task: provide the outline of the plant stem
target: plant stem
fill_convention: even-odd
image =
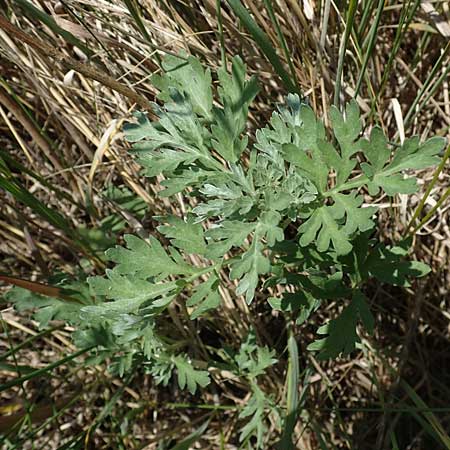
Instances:
[[[291,78],[284,68],[282,63],[277,54],[276,50],[273,46],[269,38],[252,17],[245,6],[242,4],[241,0],[227,0],[227,3],[234,13],[240,20],[242,24],[248,31],[258,45],[261,50],[270,62],[281,79],[286,89],[290,92],[295,92],[299,94],[294,80],[291,80]]]
[[[343,191],[352,189],[356,189],[366,184],[370,181],[368,177],[363,174],[349,181],[348,182],[338,186],[324,193],[325,196],[331,196],[335,194]]]
[[[297,343],[294,335],[292,322],[288,322],[288,328],[288,349],[289,355],[288,368],[286,378],[287,378],[286,413],[283,431],[280,441],[277,448],[280,450],[292,450],[295,448],[293,443],[292,438],[297,420],[297,415],[299,399],[298,391],[299,379],[299,360]]]
[[[221,52],[221,63],[224,68],[226,68],[227,59],[226,58],[226,51],[224,39],[224,36],[222,20],[222,13],[221,0],[216,0],[216,9],[218,28],[219,39]]]
[[[428,197],[431,192],[437,181],[439,176],[444,168],[448,158],[450,157],[450,145],[449,145],[438,167],[435,172],[431,181],[424,195],[415,211],[413,216],[405,229],[405,234],[410,229],[415,221],[419,216],[425,204]],[[415,229],[413,233],[417,230]]]
[[[291,75],[292,80],[297,88],[297,92],[301,92],[298,81],[297,77],[290,53],[285,39],[279,23],[275,15],[272,5],[272,0],[264,0],[264,3],[267,10],[270,18],[274,26],[277,33],[279,42],[282,48],[285,55],[286,60],[288,64]]]
[[[342,39],[339,51],[338,66],[337,70],[334,97],[334,105],[339,108],[339,102],[341,91],[341,86],[343,70],[345,55],[353,24],[358,2],[357,0],[350,0],[349,4],[349,8],[347,13],[347,17],[343,39]]]
[[[21,384],[26,381],[46,373],[72,360],[94,348],[93,346],[90,347],[86,348],[78,351],[60,360],[48,365],[47,366],[29,373],[29,374],[23,376],[12,380],[1,385],[0,386],[0,393],[10,388]]]
[[[374,23],[373,23],[370,31],[369,38],[368,46],[365,53],[363,62],[358,79],[355,90],[355,100],[358,95],[361,87],[361,86],[367,67],[368,63],[374,47],[381,17],[384,8],[385,0],[379,0],[378,3],[377,11]]]
[[[436,204],[427,214],[413,230],[411,233],[412,235],[416,233],[434,214],[450,195],[450,188],[448,188]]]
[[[61,53],[53,47],[44,42],[35,38],[24,32],[12,24],[2,16],[0,14],[0,28],[6,31],[9,35],[30,46],[40,53],[53,59],[55,63],[58,62],[67,69],[71,69],[112,89],[129,98],[132,102],[137,104],[146,110],[152,111],[152,105],[146,98],[140,95],[128,87],[119,82],[112,77],[101,72],[92,66],[78,61]]]

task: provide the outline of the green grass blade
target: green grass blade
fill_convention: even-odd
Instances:
[[[291,74],[291,78],[295,84],[297,88],[297,92],[300,92],[298,81],[294,66],[292,61],[292,57],[289,50],[278,20],[277,19],[272,6],[272,0],[264,0],[264,3],[269,14],[269,16],[276,30],[279,42],[283,50],[286,60],[288,63],[289,69]]]
[[[410,398],[415,404],[417,407],[422,409],[422,415],[426,420],[434,432],[432,435],[436,438],[438,438],[445,447],[446,449],[450,449],[450,438],[440,422],[436,417],[433,412],[431,412],[426,404],[414,390],[409,384],[402,380],[401,384],[403,388]]]
[[[325,47],[327,33],[328,29],[328,25],[330,13],[331,5],[331,0],[325,0],[324,6],[324,10],[322,18],[322,26],[320,38],[320,48],[322,52]]]
[[[14,0],[25,12],[31,19],[38,19],[47,26],[55,33],[63,37],[66,41],[82,50],[88,57],[92,57],[95,54],[86,45],[71,33],[65,30],[58,25],[52,17],[26,0]]]
[[[79,208],[84,210],[84,206],[78,202],[71,196],[57,187],[57,186],[49,182],[44,178],[34,172],[9,155],[4,151],[0,149],[0,159],[2,159],[11,167],[18,170],[20,173],[24,173],[28,175],[33,178],[41,184],[49,189],[56,194],[59,198],[63,198]]]
[[[123,0],[135,22],[137,27],[141,34],[153,50],[154,46],[151,38],[141,17],[140,12],[136,5],[134,0]],[[160,66],[161,61],[158,53],[154,53],[157,60]]]
[[[399,21],[397,25],[397,29],[392,48],[389,54],[388,60],[384,68],[381,82],[377,92],[376,99],[372,103],[371,112],[371,116],[373,115],[375,108],[375,101],[377,104],[379,100],[384,92],[385,87],[390,75],[390,72],[404,36],[420,4],[420,0],[414,0],[414,3],[411,8],[412,0],[408,0],[408,2],[403,4]]]
[[[300,94],[294,82],[284,68],[283,65],[269,39],[262,29],[258,25],[247,10],[242,4],[240,0],[227,0],[227,2],[233,11],[258,45],[263,53],[271,63],[279,77],[281,78],[286,89],[290,92],[295,92]]]
[[[96,420],[92,424],[84,433],[84,437],[85,449],[89,446],[90,441],[90,437],[95,433],[95,431],[101,424],[112,412],[115,405],[119,401],[128,385],[130,384],[135,374],[131,372],[122,382],[122,384],[118,390],[110,398],[97,416]]]
[[[311,423],[311,427],[317,439],[319,446],[320,450],[326,450],[335,449],[334,444],[329,444],[333,446],[329,447],[326,442],[322,434],[321,427],[319,427],[314,421]]]
[[[3,87],[6,92],[17,104],[30,121],[32,122],[43,138],[52,147],[53,143],[51,139],[46,132],[40,125],[34,116],[29,109],[24,103],[20,97],[16,94],[12,86],[8,82],[5,78],[0,75],[0,83]]]
[[[59,326],[50,328],[42,331],[26,339],[16,346],[11,348],[7,351],[6,352],[1,354],[0,357],[0,361],[2,361],[12,355],[15,355],[18,351],[27,346],[36,340],[51,333],[56,330],[62,329],[64,327],[61,325]]]
[[[441,68],[450,50],[450,42],[448,42],[445,48],[436,62],[429,73],[423,85],[415,97],[413,102],[410,107],[404,119],[405,127],[406,129],[414,119],[417,113],[421,111],[423,105],[428,103],[428,101],[435,91],[442,83],[446,78],[450,70],[450,65],[447,66],[444,71],[430,90],[426,98],[422,101],[420,106],[416,109],[419,102],[424,94],[430,86],[432,81],[438,72]]]
[[[14,198],[30,208],[55,227],[62,230],[69,235],[73,235],[71,228],[63,216],[62,216],[56,211],[49,208],[30,193],[15,180],[5,177],[3,172],[0,166],[0,188],[4,189],[14,196]]]
[[[369,116],[369,120],[374,118],[377,123],[378,119],[376,112],[377,107],[379,104],[385,89],[387,81],[389,78],[392,67],[404,36],[420,3],[420,0],[416,0],[412,8],[411,5],[413,0],[407,0],[407,3],[403,3],[396,31],[391,50],[390,49],[388,60],[383,69],[383,74],[379,86],[377,87],[376,94],[372,99],[371,104],[371,110]]]
[[[0,386],[0,392],[3,392],[15,386],[20,385],[24,382],[39,376],[46,374],[52,370],[80,356],[84,354],[94,347],[87,347],[89,348],[82,349],[68,356],[37,370],[35,370],[23,376],[2,384]]]
[[[422,211],[427,199],[438,180],[439,176],[443,170],[447,161],[450,156],[450,145],[449,145],[438,167],[435,172],[431,181],[425,192],[410,221],[405,230],[407,232],[411,227],[419,216]]]
[[[363,37],[364,36],[372,14],[375,3],[371,0],[364,5],[363,4],[363,9],[361,17],[357,29],[358,40],[362,41]]]
[[[87,255],[97,260],[96,253],[91,247],[88,241],[76,230],[72,226],[57,210],[48,207],[36,197],[32,194],[15,178],[4,160],[0,156],[0,189],[7,191],[19,202],[27,206],[38,215],[54,227],[62,231]],[[102,266],[101,262],[97,261]]]
[[[410,234],[415,234],[419,229],[431,219],[436,212],[447,199],[450,195],[450,188],[448,188],[433,207],[431,209],[420,222],[413,230]]]
[[[358,3],[358,0],[350,0],[348,9],[347,14],[344,34],[340,47],[339,51],[338,64],[334,96],[334,105],[339,107],[340,100],[342,79],[345,56],[355,17]]]
[[[450,65],[448,65],[444,71],[440,76],[436,82],[422,101],[416,111],[415,112],[414,110],[412,115],[409,119],[407,124],[404,125],[409,126],[416,116],[423,108],[429,101],[435,93],[436,91],[446,79],[447,79],[450,72]]]
[[[16,372],[20,375],[21,374],[28,374],[32,373],[35,369],[33,367],[25,365],[12,364],[0,361],[0,371],[3,371]]]
[[[390,437],[392,446],[392,450],[400,450],[398,444],[397,439],[394,432],[392,430],[390,433]]]
[[[188,450],[192,448],[192,445],[200,439],[206,430],[209,424],[209,420],[205,421],[201,426],[180,442],[170,449],[173,450]]]
[[[384,9],[385,0],[379,0],[377,8],[377,12],[369,34],[368,44],[364,54],[364,57],[361,69],[358,78],[355,90],[355,99],[359,93],[359,92],[367,67],[370,58],[374,47],[377,36],[382,13]]]
[[[151,42],[151,38],[147,31],[145,26],[142,20],[139,12],[136,6],[133,1],[134,0],[124,0],[124,1],[138,28],[142,35],[147,41]]]
[[[47,427],[53,422],[57,421],[68,409],[78,402],[84,392],[80,391],[75,395],[65,404],[60,408],[58,408],[53,411],[53,415],[46,420],[41,424],[33,429],[19,440],[15,443],[19,449],[24,448],[25,443],[31,439],[32,439],[43,430]]]
[[[221,0],[216,0],[216,12],[217,16],[218,32],[221,54],[221,61],[222,67],[226,67],[226,51],[224,39],[224,35],[222,19],[222,11]]]
[[[299,384],[299,359],[297,342],[291,330],[288,341],[289,361],[288,365],[287,378],[288,383],[287,392],[287,396],[286,415],[282,434],[278,448],[281,450],[291,450],[295,449],[292,439],[297,420],[297,416],[299,400],[298,388]]]

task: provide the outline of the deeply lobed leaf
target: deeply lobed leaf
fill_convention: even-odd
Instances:
[[[152,78],[164,106],[154,104],[155,122],[138,112],[135,123],[126,124],[125,133],[147,177],[163,177],[161,196],[184,195],[194,200],[183,202],[183,218],[173,215],[157,216],[161,241],[154,236],[146,240],[130,235],[124,236],[125,244],[108,250],[105,256],[115,265],[101,277],[90,277],[89,282],[92,298],[77,305],[67,305],[57,299],[28,298],[17,291],[9,296],[19,307],[37,306],[40,323],[63,319],[78,327],[77,340],[84,345],[98,345],[97,362],[110,357],[115,372],[122,374],[142,363],[157,382],[167,385],[175,372],[180,387],[193,393],[210,382],[208,372],[197,368],[188,355],[188,348],[181,350],[170,343],[179,338],[167,335],[167,327],[160,324],[166,308],[177,308],[182,301],[191,320],[203,320],[221,305],[222,280],[227,277],[237,284],[235,293],[251,303],[255,297],[268,297],[265,288],[274,288],[269,303],[274,309],[285,312],[302,324],[324,303],[330,300],[347,303],[340,315],[319,328],[320,339],[309,346],[323,359],[348,354],[360,345],[358,327],[360,323],[370,332],[374,322],[363,292],[364,283],[373,278],[399,286],[407,286],[411,278],[423,276],[430,270],[424,263],[407,260],[407,242],[389,248],[375,240],[376,207],[365,205],[379,195],[392,195],[416,192],[416,181],[408,172],[437,164],[445,140],[433,138],[421,143],[418,138],[407,139],[400,147],[391,146],[381,129],[374,127],[368,137],[361,136],[362,123],[356,102],[351,101],[342,113],[334,107],[329,111],[334,139],[328,135],[322,121],[298,95],[288,95],[286,105],[277,107],[267,126],[256,131],[254,139],[248,133],[248,117],[251,103],[258,91],[254,78],[247,79],[245,65],[239,57],[233,59],[230,72],[223,68],[218,71],[215,96],[211,73],[194,57],[169,55],[163,62],[164,72]],[[241,441],[247,444],[253,435],[262,447],[266,413],[275,414],[274,405],[254,381],[276,362],[273,352],[248,338],[232,362],[235,371],[250,380],[252,397],[240,414],[240,419],[251,418],[241,431]]]

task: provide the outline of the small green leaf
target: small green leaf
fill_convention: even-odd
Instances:
[[[263,253],[265,247],[260,240],[266,240],[269,246],[273,246],[276,242],[284,239],[284,235],[283,231],[278,225],[281,219],[280,213],[273,211],[261,213],[260,221],[255,224],[253,239],[249,249],[243,253],[240,259],[233,263],[230,274],[230,280],[238,279],[240,280],[236,290],[237,295],[245,295],[246,301],[250,304],[254,297],[255,291],[259,281],[259,275],[268,273],[270,270],[270,261]]]
[[[223,257],[231,248],[243,246],[246,239],[250,233],[254,231],[256,224],[237,221],[222,221],[219,225],[209,229],[205,235],[212,240],[208,244],[206,256],[213,259]]]
[[[195,320],[207,311],[217,308],[220,304],[220,294],[218,289],[219,287],[219,278],[215,275],[211,275],[207,281],[201,284],[196,288],[194,293],[191,298],[187,301],[186,306],[191,307],[196,306],[196,308],[190,315],[191,320]]]
[[[369,140],[363,140],[361,143],[362,149],[366,157],[370,163],[372,171],[376,173],[381,171],[388,160],[389,160],[391,152],[388,146],[387,140],[381,128],[377,127],[374,127],[371,132]]]
[[[353,246],[350,241],[352,234],[358,231],[363,232],[373,228],[374,224],[371,218],[377,209],[373,207],[360,208],[363,200],[362,196],[358,196],[354,192],[350,194],[344,194],[336,193],[331,195],[335,203],[329,206],[327,205],[319,207],[313,211],[310,217],[299,227],[300,241],[300,245],[305,246],[309,245],[316,239],[318,251],[323,252],[328,250],[331,244],[338,255],[344,255],[350,252]]]
[[[344,356],[350,354],[355,348],[360,341],[356,329],[358,321],[361,320],[363,324],[369,333],[373,332],[374,323],[374,319],[367,304],[367,300],[361,292],[357,290],[354,294],[351,302],[342,312],[337,318],[332,320],[325,325],[319,328],[318,333],[327,337],[318,340],[308,346],[308,350],[314,351],[318,351],[318,358],[322,360],[326,359],[335,358],[342,354]]]
[[[306,151],[293,144],[285,144],[283,147],[284,158],[290,163],[295,165],[300,173],[309,178],[315,185],[319,192],[325,192],[328,178],[328,168],[318,151],[317,151],[309,156]]]
[[[305,104],[300,105],[299,115],[302,123],[298,126],[295,129],[298,140],[296,144],[303,151],[317,152],[318,142],[323,141],[326,137],[323,123],[317,119],[314,112],[311,107]]]
[[[388,146],[387,141],[381,129],[374,127],[368,140],[363,140],[361,144],[364,154],[370,163],[364,163],[360,166],[370,181],[368,183],[370,195],[375,195],[381,187],[388,195],[392,196],[396,194],[410,194],[417,191],[417,186],[415,178],[403,176],[403,171],[410,169],[423,169],[439,163],[440,160],[438,155],[445,145],[445,139],[436,137],[432,138],[421,144],[418,138],[414,137],[406,140],[401,147],[395,150],[393,158],[390,163],[389,160],[391,151]]]
[[[214,167],[213,159],[208,148],[209,138],[209,132],[200,122],[194,112],[191,105],[185,97],[177,91],[172,91],[173,102],[166,104],[163,109],[155,105],[154,109],[159,118],[158,123],[152,123],[142,114],[138,114],[138,124],[130,123],[124,127],[126,139],[134,143],[133,149],[138,156],[138,160],[146,170],[147,176],[152,177],[160,173],[170,173],[182,165],[189,165],[200,159],[205,165]]]
[[[173,248],[170,256],[155,237],[150,237],[149,243],[138,237],[131,235],[125,235],[126,248],[118,246],[107,251],[106,254],[109,260],[116,262],[116,266],[114,272],[118,274],[132,275],[140,279],[144,279],[150,277],[157,277],[161,279],[165,278],[169,275],[182,275],[191,274],[195,272],[194,268],[181,259],[181,257]]]
[[[345,118],[335,106],[332,106],[330,110],[330,116],[332,123],[334,134],[340,146],[341,155],[344,160],[348,160],[351,156],[359,150],[359,146],[357,140],[361,132],[362,128],[358,106],[355,100],[351,100],[347,105],[345,111]]]
[[[410,286],[409,278],[418,278],[427,275],[432,269],[426,264],[418,261],[410,260],[405,260],[402,253],[396,252],[396,248],[389,249],[380,245],[370,254],[365,263],[368,273],[383,282],[406,287]]]
[[[269,301],[270,306],[274,309],[286,312],[293,312],[298,311],[298,314],[296,322],[299,325],[305,322],[309,318],[312,313],[318,309],[322,302],[320,299],[314,298],[311,294],[306,291],[298,291],[293,293],[285,292],[281,298],[270,298]]]
[[[167,223],[169,225],[159,225],[158,230],[168,238],[169,238],[172,245],[188,253],[193,254],[204,255],[206,251],[207,247],[204,237],[204,234],[202,225],[193,221],[192,217],[190,217],[185,221],[175,216],[168,216],[164,217],[155,217],[158,221]]]
[[[264,436],[267,431],[267,427],[264,422],[264,418],[267,410],[273,409],[272,403],[269,398],[267,398],[263,391],[255,384],[252,385],[252,395],[245,405],[238,417],[242,419],[249,417],[252,417],[241,430],[239,438],[240,442],[244,442],[252,436],[256,436],[256,448],[258,449],[262,448]]]
[[[83,304],[41,295],[26,289],[19,287],[14,287],[4,294],[5,301],[13,303],[17,311],[36,310],[34,317],[39,324],[40,329],[48,326],[50,321],[55,320],[62,320],[73,325],[79,324],[80,320],[79,314]]]
[[[245,295],[247,303],[251,303],[254,297],[255,291],[259,281],[259,275],[268,273],[270,269],[270,260],[262,253],[264,246],[258,240],[254,239],[249,249],[242,255],[241,259],[235,262],[232,267],[230,274],[230,280],[240,279],[236,291],[237,295]]]
[[[246,67],[240,57],[234,57],[232,63],[232,70],[230,75],[223,67],[218,71],[220,86],[218,90],[223,104],[223,108],[215,107],[213,111],[214,115],[215,123],[211,125],[211,129],[213,137],[212,143],[215,150],[228,162],[234,163],[238,161],[241,155],[247,146],[248,138],[245,136],[241,138],[241,135],[246,127],[249,105],[259,90],[254,77],[249,81],[245,81]]]
[[[170,89],[174,88],[186,94],[196,113],[207,119],[211,119],[212,102],[211,75],[209,70],[204,70],[199,60],[192,56],[185,57],[184,55],[176,56],[167,54],[163,61],[164,76],[156,75],[152,77],[152,82],[161,92],[158,97],[166,103],[170,98]]]
[[[265,373],[266,369],[277,363],[277,361],[274,357],[274,351],[264,347],[258,346],[256,342],[256,335],[252,329],[247,336],[246,340],[242,343],[238,353],[234,358],[238,366],[240,372],[244,374],[252,380],[256,378],[256,377]]]
[[[168,304],[180,289],[176,282],[169,282],[156,284],[140,279],[121,275],[115,270],[106,270],[107,278],[99,277],[92,277],[88,279],[89,284],[93,292],[98,296],[103,296],[114,301],[91,306],[87,306],[82,309],[84,316],[89,317],[96,321],[106,319],[114,319],[123,314],[136,313],[143,304],[149,300],[160,298],[164,299],[158,304]]]
[[[346,211],[335,204],[331,206],[323,206],[315,209],[311,215],[299,228],[299,232],[301,236],[299,241],[301,246],[307,246],[316,240],[317,244],[317,248],[319,252],[324,252],[332,245],[337,254],[343,255],[349,253],[352,248],[348,235],[340,225],[338,221],[344,218]]]
[[[336,204],[336,207],[345,211],[346,217],[346,222],[342,230],[348,235],[350,235],[357,231],[364,232],[373,228],[374,223],[371,219],[375,213],[377,209],[376,207],[361,207],[363,200],[363,196],[357,196],[355,192],[347,195],[341,194],[334,194],[332,197]]]
[[[198,386],[202,387],[206,387],[210,382],[209,374],[207,371],[199,370],[195,369],[185,356],[178,355],[171,358],[176,367],[179,387],[183,389],[187,388],[191,394],[195,394]]]

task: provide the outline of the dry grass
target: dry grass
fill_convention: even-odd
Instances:
[[[138,2],[75,0],[61,2],[32,0],[33,5],[51,15],[58,26],[84,43],[84,52],[23,8],[23,1],[5,1],[3,11],[13,29],[0,29],[0,156],[8,155],[13,178],[66,221],[58,228],[10,193],[0,189],[0,272],[30,280],[44,281],[58,273],[101,272],[102,264],[83,241],[87,229],[101,230],[102,220],[112,214],[125,219],[123,230],[141,234],[154,232],[151,216],[183,207],[156,198],[157,187],[141,177],[122,138],[120,125],[132,112],[154,100],[155,91],[148,78],[157,70],[162,53],[184,50],[200,57],[208,66],[217,67],[222,59],[216,1],[210,0],[157,2],[142,0],[138,9],[146,31],[142,31],[127,6]],[[449,362],[449,250],[448,205],[442,205],[430,221],[416,233],[416,257],[432,264],[435,273],[405,292],[373,286],[372,305],[377,318],[377,334],[355,358],[321,365],[305,349],[315,328],[301,329],[301,368],[310,367],[312,372],[304,374],[305,403],[297,428],[298,448],[315,450],[321,448],[395,448],[390,439],[394,431],[402,449],[439,448],[425,425],[400,409],[412,403],[398,381],[404,379],[413,386],[430,408],[449,408],[449,377],[445,369]],[[37,411],[34,425],[26,424],[20,432],[9,436],[12,448],[48,448],[58,448],[69,439],[84,433],[87,448],[158,448],[158,442],[180,439],[202,423],[207,415],[194,404],[216,404],[246,403],[247,389],[220,373],[214,375],[221,392],[207,391],[200,400],[166,389],[157,389],[144,374],[130,385],[108,376],[103,367],[68,364],[57,369],[54,377],[43,377],[2,392],[0,432],[12,423],[11,413],[23,418],[25,408],[33,404]],[[368,124],[380,123],[394,142],[412,134],[450,136],[449,66],[450,16],[448,2],[426,2],[413,11],[415,1],[400,3],[386,2],[377,33],[377,37],[357,99]],[[317,112],[328,110],[334,96],[339,48],[347,19],[334,2],[278,0],[273,6],[287,44],[300,89]],[[242,54],[251,72],[259,77],[262,90],[251,113],[255,125],[266,123],[274,104],[282,100],[285,90],[269,62],[226,4],[221,8],[225,55]],[[246,304],[224,292],[224,310],[201,330],[205,337],[216,339],[218,327],[224,340],[232,343],[252,325],[267,344],[275,342],[282,324],[263,304],[254,303],[250,315]],[[370,26],[374,23],[376,2],[362,1],[345,56],[342,101],[354,95],[366,52]],[[7,362],[41,368],[72,352],[69,329],[62,328],[37,337]],[[215,413],[199,448],[238,448],[235,409]],[[36,323],[4,304],[2,313],[3,331],[1,345],[5,352],[38,332]],[[383,240],[395,239],[403,232],[421,197],[382,204]],[[109,186],[126,187],[147,205],[146,215],[131,212],[104,194]],[[245,0],[248,9],[282,56],[277,34],[262,1]],[[265,379],[265,386],[279,401],[283,392],[282,363]],[[449,174],[444,169],[424,208],[431,208],[448,186]],[[401,28],[398,50],[394,48],[402,14],[411,14],[408,27]],[[432,172],[417,173],[424,191],[431,179]],[[450,429],[449,412],[435,413],[445,428]],[[52,419],[34,436],[27,436],[46,417]],[[59,409],[68,406],[59,416],[45,409],[49,403]],[[2,382],[16,375],[13,369],[1,372]],[[178,331],[188,336],[193,332],[180,321]],[[90,433],[85,433],[102,414],[103,421]],[[221,447],[218,437],[221,433],[226,444]],[[114,81],[125,88],[118,91]],[[365,23],[363,11],[370,13]],[[123,388],[123,395],[113,398]]]

